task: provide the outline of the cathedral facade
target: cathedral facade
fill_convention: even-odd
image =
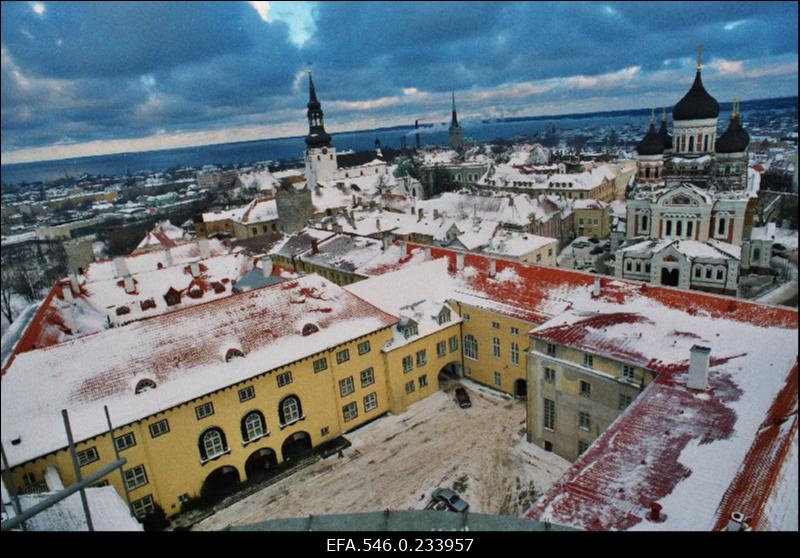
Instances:
[[[654,114],[647,133],[637,146],[637,175],[635,183],[628,193],[626,243],[616,252],[615,272],[617,276],[671,286],[735,295],[740,272],[751,268],[750,239],[759,181],[757,173],[748,170],[747,150],[750,136],[741,124],[738,102],[734,104],[727,130],[717,138],[719,103],[704,88],[701,76],[702,65],[698,54],[697,72],[692,87],[674,107],[672,136],[667,129],[666,110],[662,115],[660,128],[656,131]]]

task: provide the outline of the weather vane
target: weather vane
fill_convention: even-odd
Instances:
[[[307,64],[308,68],[307,71],[310,76],[312,72],[312,61],[308,61]]]
[[[703,45],[698,45],[697,50],[697,70],[700,71],[702,67],[702,60],[701,58],[703,49]]]

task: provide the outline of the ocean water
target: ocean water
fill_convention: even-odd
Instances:
[[[173,149],[119,154],[7,165],[2,165],[2,183],[7,184],[53,180],[67,176],[77,177],[83,174],[106,176],[117,176],[144,171],[155,171],[178,167],[199,167],[206,164],[222,165],[300,159],[305,147],[303,136]],[[551,123],[561,130],[594,129],[590,134],[599,140],[609,126],[619,132],[626,125],[644,131],[649,119],[649,110],[631,110],[606,113],[536,117],[524,120],[482,121],[465,119],[460,122],[463,135],[484,143],[498,138],[509,139],[534,136],[545,131]],[[357,131],[332,134],[332,142],[338,151],[349,150],[360,151],[374,149],[375,138],[379,138],[384,147],[400,148],[401,137],[405,136],[407,145],[412,148],[415,144],[415,131],[413,127]],[[796,115],[797,97],[743,102],[742,108],[747,126],[747,116],[766,111],[794,109]],[[449,123],[422,126],[419,131],[421,145],[442,145],[448,142],[447,128]],[[721,104],[720,122],[727,122],[730,112],[730,104]]]

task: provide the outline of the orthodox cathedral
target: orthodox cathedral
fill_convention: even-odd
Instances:
[[[636,147],[638,168],[635,184],[628,191],[626,242],[616,253],[615,272],[617,276],[671,286],[735,295],[740,271],[769,269],[770,241],[751,238],[760,175],[748,169],[749,134],[742,125],[738,101],[734,103],[727,129],[717,138],[719,102],[706,91],[701,78],[702,65],[699,48],[696,75],[692,87],[674,107],[672,135],[667,130],[666,109],[662,114],[660,129],[656,130],[653,113],[648,132]]]

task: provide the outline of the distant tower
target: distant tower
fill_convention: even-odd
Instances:
[[[450,146],[455,150],[460,151],[463,147],[463,143],[460,124],[458,124],[454,96],[454,91],[452,94],[452,114],[451,123],[449,129],[449,138]]]
[[[376,137],[375,143],[375,147],[376,157],[380,159],[381,158],[383,157],[380,140]]]
[[[313,80],[309,69],[309,98],[307,115],[309,124],[309,132],[305,139],[307,146],[305,153],[305,168],[308,187],[314,188],[321,181],[328,181],[332,179],[338,167],[338,163],[335,148],[331,146],[331,138],[324,129],[324,118],[320,103],[317,98]]]
[[[289,234],[297,231],[305,227],[308,220],[313,217],[313,208],[311,194],[312,188],[308,185],[299,189],[287,181],[281,181],[280,185],[275,192],[276,207],[280,224],[282,231]]]
[[[716,183],[723,184],[725,189],[743,190],[747,187],[748,158],[747,154],[750,138],[748,133],[741,124],[739,100],[734,100],[733,108],[727,130],[720,136],[715,145],[717,168]]]
[[[655,129],[654,109],[651,113],[650,125],[648,132],[636,147],[637,155],[636,159],[638,168],[638,182],[643,183],[663,183],[663,154],[665,149],[664,138]]]

